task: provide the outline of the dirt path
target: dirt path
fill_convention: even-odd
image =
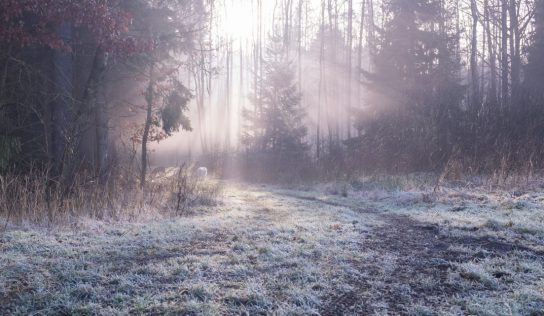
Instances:
[[[396,314],[408,314],[416,304],[423,307],[445,305],[450,297],[467,295],[465,288],[448,280],[449,275],[456,265],[485,258],[502,257],[514,252],[524,252],[537,258],[544,258],[544,253],[518,244],[512,244],[494,237],[448,236],[441,234],[439,226],[420,222],[403,215],[380,212],[368,207],[362,207],[355,210],[362,216],[378,216],[385,223],[368,233],[360,235],[360,251],[378,254],[372,261],[354,261],[353,266],[359,273],[359,277],[354,277],[348,281],[350,288],[344,291],[345,283],[324,298],[325,303],[320,309],[321,315],[371,314],[385,312]],[[301,197],[301,199],[318,203],[337,206],[342,204],[336,202],[332,203],[313,198]],[[387,263],[393,257],[395,261],[395,266],[385,270],[380,263]],[[492,276],[499,279],[510,275],[497,270]],[[454,249],[479,249],[475,252],[458,251]],[[387,306],[376,306],[377,301],[385,302]],[[477,278],[477,276],[465,275],[466,279]],[[296,199],[296,195],[287,195]]]

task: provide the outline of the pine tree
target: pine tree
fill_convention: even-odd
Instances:
[[[306,141],[307,129],[304,124],[305,111],[301,106],[301,98],[295,78],[296,74],[292,63],[287,59],[281,38],[273,37],[270,44],[267,48],[263,63],[263,74],[258,78],[259,84],[251,99],[254,109],[245,109],[244,113],[245,125],[242,140],[249,152],[264,156],[263,163],[270,163],[277,167],[287,164],[292,165],[299,162],[306,155],[308,148]]]
[[[428,168],[428,164],[440,164],[450,155],[452,134],[456,128],[450,125],[454,122],[451,118],[459,114],[459,106],[463,93],[458,77],[460,62],[455,55],[458,45],[458,38],[454,30],[449,30],[445,23],[447,13],[441,0],[388,0],[386,6],[388,19],[379,35],[377,48],[372,57],[374,68],[374,73],[363,72],[367,83],[378,96],[374,104],[381,116],[370,125],[359,122],[357,127],[364,135],[358,144],[362,151],[368,151],[373,147],[379,148],[378,155],[369,160],[387,163],[388,159],[396,164],[400,161],[408,168],[415,169]]]
[[[533,43],[529,49],[528,63],[525,68],[525,75],[524,86],[528,89],[530,94],[534,97],[541,98],[540,103],[544,98],[544,94],[542,90],[542,82],[544,79],[544,61],[541,56],[544,56],[544,0],[537,0],[535,4],[536,13],[535,16],[535,29],[533,35]]]

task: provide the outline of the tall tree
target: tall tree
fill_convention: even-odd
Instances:
[[[301,96],[298,92],[296,81],[296,73],[287,57],[281,38],[273,37],[270,41],[263,64],[263,74],[260,78],[262,89],[256,90],[252,98],[252,103],[261,105],[261,109],[257,111],[245,108],[244,115],[246,125],[243,135],[243,141],[250,152],[264,154],[267,158],[263,163],[271,163],[267,167],[273,173],[285,168],[285,164],[293,164],[300,161],[305,155],[308,147],[305,141],[307,130],[304,124],[305,110],[300,106]]]
[[[491,19],[492,19],[491,9],[489,3],[490,0],[484,0],[483,6],[484,14],[484,29],[487,36],[487,47],[489,59],[490,78],[489,91],[487,95],[487,103],[493,105],[497,105],[498,98],[497,77],[497,58],[496,47],[495,42],[496,42],[491,25],[492,25]]]
[[[96,105],[94,93],[104,69],[103,64],[106,59],[101,57],[108,53],[124,56],[139,50],[137,42],[127,33],[131,14],[117,1],[97,1],[93,0],[77,1],[62,0],[58,1],[17,1],[7,0],[0,3],[0,15],[3,21],[3,26],[0,31],[0,42],[7,43],[11,47],[17,47],[18,51],[36,49],[47,47],[53,50],[53,72],[52,77],[53,88],[60,97],[56,99],[54,106],[45,106],[36,112],[40,117],[45,133],[44,139],[48,166],[53,170],[53,174],[63,186],[68,187],[73,177],[76,161],[81,157],[80,145],[84,127],[90,122],[90,109]],[[92,42],[92,46],[97,52],[92,61],[91,70],[84,81],[83,88],[85,92],[81,96],[76,93],[74,78],[76,56],[75,52],[86,44],[80,39],[84,37]],[[41,50],[42,56],[47,56],[46,52]]]
[[[316,139],[316,155],[319,160],[321,153],[321,129],[322,109],[322,105],[324,85],[324,70],[325,48],[325,0],[322,0],[321,7],[320,33],[319,44],[319,80],[318,95],[317,116]]]
[[[179,69],[186,63],[180,56],[190,56],[195,46],[195,39],[199,34],[196,30],[200,30],[205,14],[203,3],[198,0],[184,0],[182,1],[162,1],[134,3],[137,7],[139,27],[142,31],[140,36],[152,45],[150,50],[134,58],[131,64],[136,70],[146,74],[147,85],[144,95],[145,105],[141,108],[145,111],[143,124],[137,125],[133,140],[141,143],[141,158],[140,181],[141,189],[145,188],[148,163],[148,142],[159,141],[169,136],[180,129],[191,130],[190,122],[183,112],[187,110],[187,104],[192,95],[186,87],[180,80]],[[201,89],[206,80],[200,79]],[[203,62],[201,67],[205,67]]]
[[[509,88],[510,87],[509,80],[509,73],[510,67],[509,68],[508,44],[508,12],[509,8],[508,4],[508,0],[501,0],[501,61],[501,73],[502,71],[501,80],[501,103],[504,108],[510,106],[509,95],[510,95]]]
[[[389,0],[385,6],[389,17],[381,34],[377,51],[373,55],[374,71],[364,73],[370,87],[382,96],[375,101],[381,103],[382,118],[372,126],[365,126],[366,134],[361,139],[363,148],[379,148],[383,157],[374,159],[385,163],[394,157],[397,164],[401,155],[411,162],[413,168],[422,167],[430,162],[436,166],[445,162],[451,152],[451,138],[455,128],[451,119],[458,114],[462,90],[458,77],[460,63],[456,56],[458,41],[454,30],[442,29],[442,21],[446,16],[442,11],[441,2],[436,0]],[[429,154],[421,156],[422,151]],[[378,147],[375,142],[382,143]]]
[[[471,79],[470,83],[471,87],[470,92],[470,99],[472,107],[478,110],[480,105],[480,93],[478,67],[478,16],[479,18],[478,6],[476,0],[471,0],[470,4],[472,19],[471,31],[472,33],[471,37],[470,54],[470,63]]]
[[[532,44],[528,50],[528,62],[525,67],[524,76],[524,86],[530,91],[527,91],[537,99],[533,100],[540,103],[544,102],[544,92],[542,89],[542,83],[544,79],[544,61],[542,57],[544,54],[544,0],[537,0],[535,4],[535,14],[534,31],[532,35]]]
[[[348,16],[347,39],[347,87],[346,92],[347,102],[346,109],[347,113],[346,118],[347,116],[347,137],[351,139],[351,118],[350,114],[352,105],[352,96],[353,64],[353,55],[352,57],[353,49],[353,0],[348,0]]]

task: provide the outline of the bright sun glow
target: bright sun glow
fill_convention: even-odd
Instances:
[[[219,33],[222,34],[230,39],[237,40],[245,40],[251,38],[257,26],[257,7],[253,5],[252,1],[246,0],[225,0],[226,7],[223,10],[221,22],[219,26]]]
[[[284,8],[280,4],[270,0],[224,0],[219,2],[215,12],[217,15],[217,22],[216,31],[219,36],[228,38],[232,40],[239,40],[243,41],[253,38],[257,33],[260,26],[263,37],[270,32],[272,24],[272,20],[274,16],[278,17]],[[305,0],[305,10],[319,10],[321,4],[321,0]],[[292,14],[296,15],[298,2],[299,1],[295,1],[292,8]],[[259,20],[259,10],[261,13],[261,16]],[[259,8],[259,1],[261,8]]]

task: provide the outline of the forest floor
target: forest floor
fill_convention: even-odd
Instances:
[[[343,191],[332,185],[290,189],[229,183],[225,186],[224,201],[219,207],[196,210],[188,217],[127,224],[88,223],[77,230],[13,229],[0,234],[0,314],[20,315],[41,314],[117,314],[230,315],[234,314],[325,315],[544,315],[544,195],[542,189],[514,192],[477,188],[464,189],[444,188],[435,193],[417,189],[403,190],[364,189]]]

